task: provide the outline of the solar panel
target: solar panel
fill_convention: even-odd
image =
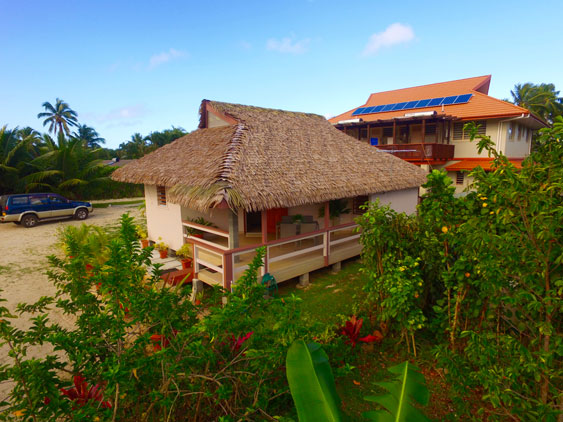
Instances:
[[[431,99],[427,106],[429,107],[436,106],[440,105],[441,103],[444,99],[444,97],[438,97],[440,98],[435,98]]]
[[[453,104],[456,104],[467,103],[472,96],[472,94],[462,94],[464,95],[459,95]]]
[[[427,107],[429,102],[432,100],[430,99],[423,99],[425,100],[421,100],[417,103],[416,108],[420,108]]]
[[[355,110],[352,114],[354,116],[362,114],[365,109],[365,107],[361,107],[363,108],[359,108]]]
[[[404,108],[407,104],[407,102],[403,102],[401,103],[397,103],[394,108],[393,106],[392,112],[393,111],[400,110],[404,109]]]
[[[456,100],[458,96],[448,96],[450,97],[446,97],[441,104],[442,105],[446,105],[453,104],[455,100]]]
[[[464,95],[442,97],[404,102],[365,107],[361,107],[355,110],[352,114],[352,116],[359,116],[359,115],[393,111],[405,110],[444,105],[460,104],[468,102],[472,96],[472,94],[462,94]]]

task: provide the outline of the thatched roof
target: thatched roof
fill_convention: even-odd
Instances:
[[[367,144],[354,139],[334,128],[323,116],[203,100],[201,110],[200,128],[114,172],[112,178],[118,181],[168,186],[169,190],[169,201],[202,211],[226,203],[233,209],[241,208],[251,211],[321,202],[334,199],[413,188],[425,183],[425,172],[417,167]],[[208,108],[233,124],[206,129]]]

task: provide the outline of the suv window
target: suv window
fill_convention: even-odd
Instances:
[[[15,206],[28,205],[29,201],[29,197],[27,196],[24,196],[20,197],[12,197],[12,205]]]
[[[68,200],[64,198],[59,196],[51,195],[49,198],[50,202],[57,204],[64,204],[68,203]]]
[[[44,195],[30,195],[29,200],[31,205],[43,205],[47,204],[47,197]]]

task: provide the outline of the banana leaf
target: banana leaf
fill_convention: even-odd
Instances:
[[[334,379],[327,355],[319,344],[313,343],[307,344],[302,340],[298,340],[293,343],[288,351],[286,359],[286,373],[290,389],[297,410],[299,422],[341,422],[340,407],[340,399],[336,391]]]
[[[423,422],[429,420],[421,411],[414,406],[414,402],[424,406],[428,404],[429,398],[429,392],[426,386],[424,377],[415,366],[413,366],[407,361],[387,369],[394,375],[393,380],[385,382],[376,382],[376,384],[389,392],[385,394],[376,396],[368,396],[363,399],[368,401],[377,403],[385,409],[382,410],[364,412],[363,416],[371,421],[380,422]]]

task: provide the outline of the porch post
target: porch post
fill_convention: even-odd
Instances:
[[[239,233],[238,220],[238,216],[233,210],[229,210],[229,232],[228,249],[235,249],[239,247]],[[239,262],[240,256],[235,256],[234,262]]]
[[[324,226],[325,230],[324,241],[325,241],[324,248],[324,263],[327,267],[329,263],[330,243],[330,233],[328,230],[330,226],[330,213],[329,200],[324,205]]]
[[[393,123],[393,144],[396,144],[396,120],[394,120]]]
[[[422,119],[422,142],[424,145],[425,141],[425,125],[426,119]]]
[[[268,241],[268,227],[267,210],[262,210],[261,213],[261,229],[262,241],[262,245],[266,245]],[[268,272],[268,255],[267,250],[268,246],[266,246],[266,253],[264,256],[264,261],[263,272],[266,273]]]
[[[229,210],[229,246],[228,244],[229,249],[235,249],[239,247],[239,233],[238,220],[238,216],[233,210]]]

